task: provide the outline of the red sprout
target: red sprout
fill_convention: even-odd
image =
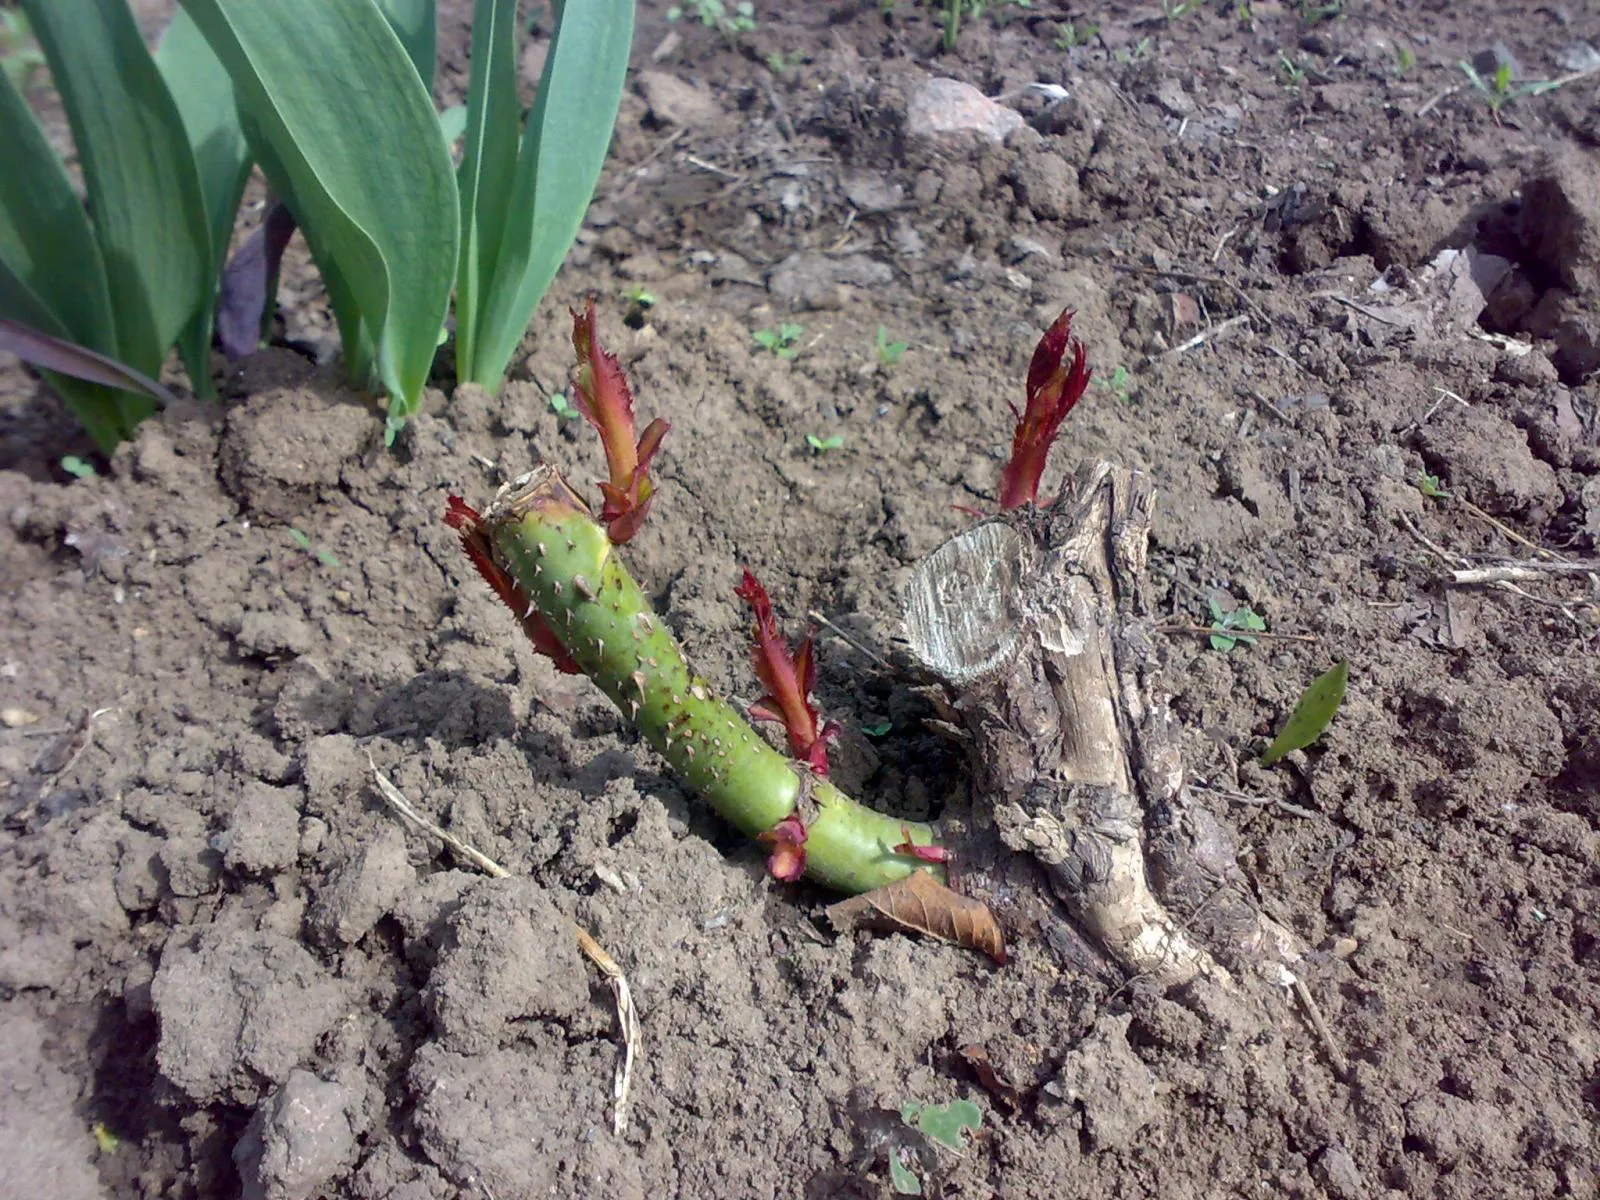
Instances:
[[[649,510],[655,488],[648,469],[671,425],[662,419],[653,420],[635,441],[636,422],[634,400],[626,377],[615,355],[600,347],[596,329],[595,301],[591,294],[583,314],[573,311],[573,343],[579,361],[572,374],[578,409],[601,436],[610,478],[599,483],[605,501],[600,515],[612,544],[624,544],[638,532]]]
[[[1002,476],[1000,506],[1003,512],[1035,502],[1049,452],[1064,419],[1084,393],[1092,377],[1083,343],[1070,334],[1075,311],[1068,309],[1047,330],[1035,350],[1028,372],[1026,410],[1020,415],[1012,404],[1010,408],[1017,421],[1011,456]]]
[[[768,693],[748,709],[751,719],[779,722],[785,726],[792,754],[821,776],[828,774],[827,745],[841,731],[836,723],[819,724],[819,712],[810,699],[816,679],[812,640],[807,636],[793,656],[778,629],[768,594],[754,575],[746,569],[736,594],[751,605],[756,619],[753,659],[755,671]]]
[[[535,651],[550,658],[559,671],[569,674],[580,674],[582,670],[532,603],[528,595],[495,559],[490,539],[481,515],[458,496],[450,495],[443,521],[459,535],[465,553],[484,580],[520,622]]]
[[[928,863],[947,864],[952,861],[953,856],[950,850],[944,847],[935,845],[920,845],[915,843],[908,827],[902,825],[903,842],[893,848],[895,854],[914,858]]]
[[[798,814],[791,814],[771,830],[758,835],[758,841],[771,847],[767,865],[770,874],[781,882],[795,882],[804,875],[806,860],[804,845],[808,836],[806,826]]]

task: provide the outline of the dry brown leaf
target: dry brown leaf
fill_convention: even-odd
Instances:
[[[1008,960],[1003,933],[992,911],[981,901],[952,891],[926,871],[919,870],[894,883],[831,905],[825,912],[832,926],[841,933],[862,925],[902,932],[917,932],[988,954],[1000,966]]]
[[[995,1098],[1014,1113],[1021,1109],[1021,1093],[1019,1089],[1005,1080],[997,1071],[985,1047],[975,1044],[962,1047],[958,1053],[973,1069],[982,1084]]]

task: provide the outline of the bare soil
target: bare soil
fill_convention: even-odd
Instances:
[[[1600,619],[1592,575],[1471,589],[1447,584],[1459,562],[1599,552],[1600,76],[1491,110],[1455,64],[1501,41],[1528,80],[1561,77],[1572,43],[1600,44],[1595,6],[1375,1],[1311,24],[1294,4],[1211,5],[1167,21],[1148,6],[1002,8],[969,25],[949,55],[926,9],[873,3],[757,7],[758,26],[735,43],[643,3],[632,88],[593,215],[499,396],[454,384],[445,354],[430,407],[389,452],[373,404],[343,387],[320,290],[302,255],[286,278],[285,339],[225,380],[224,406],[167,411],[87,481],[56,465],[85,446],[57,404],[13,363],[0,368],[0,779],[0,1127],[17,1196],[832,1197],[886,1195],[890,1154],[911,1152],[926,1194],[956,1197],[1595,1197],[1600,1194]],[[1150,585],[1173,626],[1247,603],[1283,637],[1221,652],[1185,631],[1156,634],[1191,769],[1243,832],[1245,866],[1269,912],[1317,948],[1308,982],[1352,1068],[1342,1080],[1289,996],[1249,1041],[1207,1012],[1100,971],[1039,930],[1017,929],[1009,966],[907,936],[833,935],[817,918],[826,895],[766,878],[762,855],[699,810],[586,681],[556,675],[471,574],[440,518],[449,491],[476,502],[542,457],[581,482],[601,471],[588,430],[550,410],[569,367],[567,308],[592,289],[647,415],[671,419],[660,496],[628,560],[709,679],[751,700],[737,569],[756,569],[791,622],[825,613],[819,701],[848,728],[836,774],[878,805],[921,818],[968,803],[961,752],[933,735],[898,644],[899,589],[913,564],[993,500],[1027,358],[1045,322],[1073,305],[1101,382],[1072,418],[1054,470],[1105,457],[1159,482]],[[568,919],[585,924],[629,972],[646,1033],[627,1131],[610,1128],[615,1039],[608,994],[569,938]],[[914,133],[908,98],[931,76],[964,79],[1028,119],[1003,145]],[[1350,696],[1320,746],[1269,772],[1252,764],[1307,682],[1341,656],[1351,661]],[[416,804],[514,872],[490,881],[394,820],[369,784],[368,753]],[[961,1097],[982,1106],[982,1129],[958,1157],[907,1129],[900,1107]],[[1510,262],[1487,301],[1424,269],[1452,247]],[[464,4],[443,26],[445,100],[465,84]],[[1015,1111],[985,1089],[961,1049],[979,1045],[1022,1097]],[[751,339],[785,321],[804,326],[791,360]],[[880,362],[878,327],[905,355]]]

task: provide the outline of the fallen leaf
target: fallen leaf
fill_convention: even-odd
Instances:
[[[999,966],[1008,961],[1003,933],[992,911],[982,901],[952,891],[926,871],[918,870],[899,881],[829,906],[825,913],[835,929],[842,933],[860,926],[919,933],[988,954]]]
[[[1018,1088],[1004,1080],[996,1070],[986,1049],[980,1045],[969,1045],[959,1049],[959,1054],[973,1069],[982,1085],[1001,1103],[1014,1113],[1020,1109],[1021,1094]]]
[[[1282,730],[1260,758],[1262,767],[1271,766],[1290,752],[1310,745],[1328,728],[1344,697],[1348,679],[1348,662],[1342,659],[1336,666],[1314,680],[1303,694]]]

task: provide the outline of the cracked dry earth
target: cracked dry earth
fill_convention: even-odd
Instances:
[[[738,44],[642,3],[634,74],[597,204],[501,395],[455,386],[445,354],[428,409],[389,453],[373,405],[342,387],[323,296],[301,248],[286,271],[279,342],[224,380],[225,405],[169,410],[86,481],[55,467],[83,447],[57,404],[12,362],[0,367],[0,781],[0,1114],[8,1195],[64,1197],[840,1197],[888,1195],[891,1154],[942,1197],[1579,1197],[1600,1195],[1600,621],[1593,577],[1536,575],[1509,588],[1453,586],[1458,566],[1599,554],[1600,88],[1592,75],[1491,113],[1455,64],[1484,50],[1512,56],[1523,79],[1560,77],[1600,42],[1594,6],[1374,1],[1310,24],[1293,4],[1215,5],[1166,21],[1149,5],[991,9],[942,54],[933,13],[901,4],[765,5]],[[628,560],[710,681],[751,700],[737,569],[757,569],[789,622],[825,613],[819,701],[845,727],[839,782],[907,817],[938,816],[968,803],[961,754],[935,737],[898,645],[898,592],[913,564],[968,522],[952,505],[991,506],[1028,355],[1044,323],[1072,304],[1101,381],[1072,418],[1056,470],[1102,457],[1149,472],[1160,485],[1149,585],[1172,626],[1247,604],[1287,635],[1223,653],[1180,631],[1158,639],[1191,771],[1222,794],[1261,902],[1317,950],[1306,976],[1351,1067],[1341,1079],[1286,998],[1249,1041],[1202,1009],[1063,959],[1044,930],[1015,930],[1010,966],[905,936],[834,935],[817,920],[825,895],[766,879],[761,854],[699,811],[591,686],[532,657],[439,521],[448,491],[477,502],[541,457],[579,481],[599,474],[589,435],[549,407],[567,374],[566,307],[592,288],[647,414],[672,420],[655,508]],[[586,925],[629,972],[646,1036],[626,1131],[612,1133],[610,995],[571,942],[569,920]],[[1351,662],[1350,696],[1321,744],[1271,772],[1252,763],[1302,687],[1338,656]],[[368,753],[417,806],[512,870],[488,880],[391,817],[369,784]],[[972,1098],[983,1123],[957,1156],[902,1123],[902,1104]],[[440,100],[460,97],[470,5],[444,11]],[[1011,1107],[975,1076],[962,1048],[980,1045],[1021,1098]],[[1002,134],[931,131],[955,94]],[[784,321],[803,327],[791,360],[752,341]],[[892,367],[877,354],[878,329],[910,346]]]

